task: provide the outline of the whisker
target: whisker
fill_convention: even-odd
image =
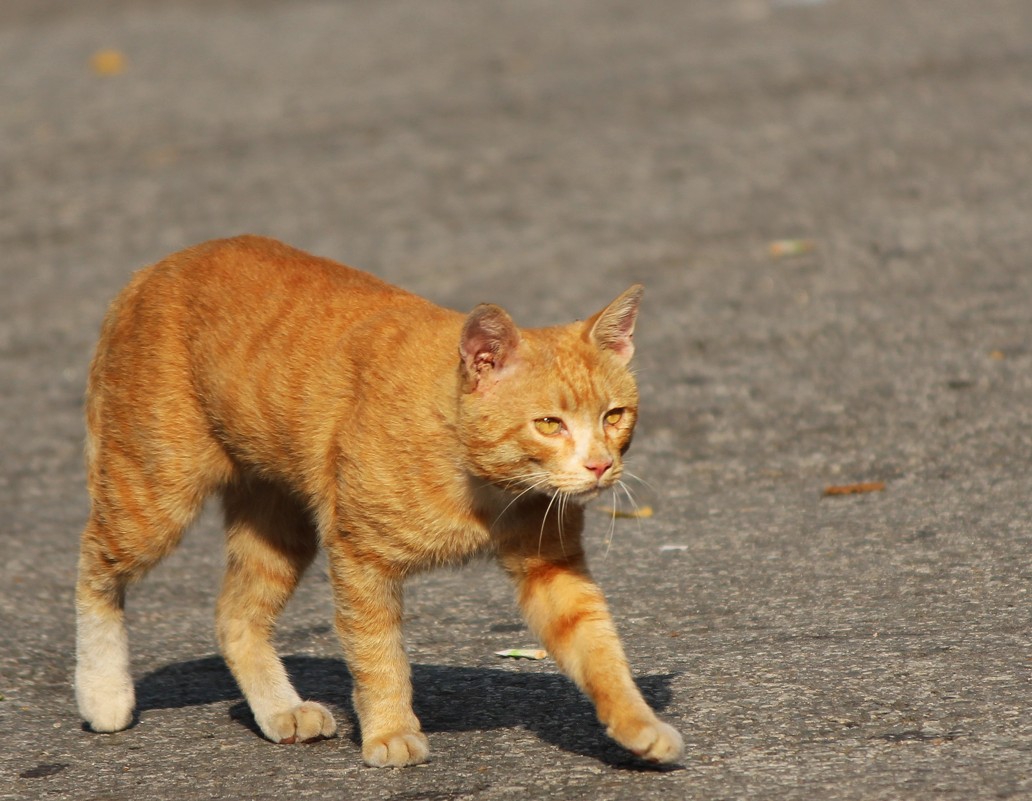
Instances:
[[[615,485],[611,488],[613,497],[611,511],[611,517],[609,529],[606,538],[606,548],[603,558],[604,562],[608,557],[615,534],[615,529],[619,503],[620,501]]]
[[[619,479],[614,486],[618,486],[628,498],[636,510],[640,508],[633,493],[625,482]]]
[[[616,483],[626,495],[631,503],[635,511],[635,517],[637,521],[640,534],[643,534],[643,527],[641,513],[640,515],[641,508],[629,487],[621,480]]]
[[[547,478],[549,475],[548,471],[535,471],[524,474],[513,476],[501,482],[503,488],[508,490],[514,485],[518,485],[523,483],[528,480],[543,478]]]
[[[543,539],[543,534],[548,515],[559,494],[560,493],[553,493],[544,513],[542,517],[542,522],[539,534],[538,555],[540,558]]]
[[[657,492],[656,487],[646,480],[635,474],[626,469],[623,470],[623,474],[629,477],[634,479],[646,487],[654,492]]]
[[[557,511],[558,519],[558,528],[561,550],[564,557],[566,556],[564,541],[563,523],[565,518],[567,504],[569,500],[569,496],[562,492],[559,497],[560,501]]]
[[[514,497],[502,510],[492,523],[491,528],[493,528],[509,509],[514,504],[518,501],[525,495],[544,484],[547,483],[548,477],[547,473],[542,473],[545,477],[526,488]]]

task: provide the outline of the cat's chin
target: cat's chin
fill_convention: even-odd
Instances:
[[[583,505],[597,498],[606,487],[599,487],[597,486],[583,490],[560,490],[556,493],[566,497],[568,503],[575,503],[579,505]]]

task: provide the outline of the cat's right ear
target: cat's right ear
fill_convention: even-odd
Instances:
[[[587,337],[601,349],[611,351],[626,365],[634,354],[633,335],[644,287],[636,283],[623,293],[607,307],[586,322]]]
[[[459,348],[466,391],[470,392],[487,387],[494,383],[503,367],[510,362],[520,341],[518,329],[508,313],[500,307],[492,304],[479,304],[468,316],[462,330]]]

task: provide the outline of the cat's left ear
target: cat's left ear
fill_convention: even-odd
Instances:
[[[462,330],[459,348],[467,391],[472,391],[483,386],[489,376],[496,379],[503,368],[513,357],[520,340],[518,328],[505,310],[494,304],[479,304],[468,316]]]
[[[630,361],[634,353],[633,334],[642,296],[645,288],[639,284],[635,284],[624,292],[604,309],[586,322],[587,337],[600,348],[612,351],[625,365]]]

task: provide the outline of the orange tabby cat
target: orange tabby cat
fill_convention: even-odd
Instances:
[[[273,742],[292,743],[332,736],[337,726],[326,707],[299,698],[270,642],[273,624],[321,542],[328,554],[339,635],[353,680],[364,762],[375,766],[416,764],[428,758],[428,742],[412,709],[410,670],[402,640],[402,583],[410,573],[493,549],[516,585],[524,616],[561,668],[591,697],[610,736],[644,759],[667,763],[681,756],[681,737],[650,710],[633,682],[601,592],[588,575],[581,543],[583,503],[618,480],[635,421],[638,395],[628,364],[642,287],[634,286],[585,323],[520,331],[502,308],[483,304],[464,317],[355,270],[266,239],[248,236],[198,245],[138,273],[109,309],[90,374],[87,398],[87,456],[91,514],[83,535],[77,595],[78,617],[76,691],[80,711],[94,731],[119,731],[133,722],[134,698],[123,612],[126,588],[173,549],[209,494],[223,496],[229,560],[217,611],[217,631],[223,653],[264,734]]]

